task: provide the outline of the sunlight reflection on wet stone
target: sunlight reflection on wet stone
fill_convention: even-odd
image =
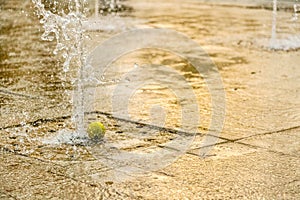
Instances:
[[[110,8],[98,6],[98,19],[95,10],[95,1],[87,1],[86,6],[75,8],[76,1],[34,1],[45,3],[45,9],[61,17],[56,18],[62,27],[71,28],[67,35],[60,34],[60,39],[67,39],[73,31],[80,34],[67,42],[66,47],[71,48],[72,42],[79,38],[83,27],[85,36],[82,48],[65,51],[75,58],[77,49],[89,56],[95,48],[121,33],[149,29],[155,30],[168,28],[194,41],[202,51],[197,53],[185,40],[152,34],[138,36],[106,46],[95,57],[98,63],[94,65],[84,65],[83,71],[79,72],[84,60],[71,61],[68,73],[64,73],[63,64],[65,60],[62,52],[53,53],[56,47],[63,48],[54,41],[40,41],[44,31],[40,21],[45,22],[43,18],[35,15],[37,11],[31,1],[0,1],[0,26],[1,30],[0,49],[0,198],[9,199],[183,199],[299,199],[299,122],[300,118],[299,69],[300,58],[298,49],[299,21],[297,1],[287,0],[277,0],[276,41],[269,49],[272,30],[273,1],[239,1],[235,0],[221,1],[187,0],[117,1],[123,6]],[[104,139],[96,142],[86,137],[85,130],[89,122],[101,121],[107,129]],[[222,117],[213,118],[214,111],[223,111],[222,98],[213,95],[212,91],[222,91],[223,87],[226,94],[226,109],[224,126],[220,134],[212,127],[213,121],[223,123]],[[171,47],[174,51],[152,48],[136,49],[121,55],[127,47],[133,47],[135,39],[141,45],[153,47]],[[79,117],[82,122],[83,132],[78,132],[73,120]],[[199,59],[202,65],[201,74],[189,60],[194,61]],[[223,83],[221,87],[214,80],[217,70]],[[207,58],[211,59],[216,67],[207,67]],[[79,14],[86,7],[86,19]],[[103,74],[99,71],[101,64],[106,66]],[[199,157],[199,152],[206,152],[206,158]],[[184,52],[185,57],[173,52]],[[74,112],[73,104],[80,105]],[[189,126],[198,130],[189,132]],[[78,86],[80,74],[83,82]],[[195,128],[195,118],[200,121]],[[84,19],[82,24],[75,19]],[[103,58],[112,62],[102,62]]]

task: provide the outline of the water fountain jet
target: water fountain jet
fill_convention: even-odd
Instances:
[[[273,50],[284,50],[299,49],[300,47],[300,36],[298,35],[293,35],[295,36],[290,35],[286,38],[282,39],[278,38],[277,30],[278,26],[278,2],[277,0],[273,0],[272,22],[272,26],[271,37],[269,45],[269,48]],[[300,4],[299,4],[298,0],[295,0],[295,2],[293,5],[293,12],[294,10],[293,16],[290,21],[292,21],[295,25],[297,22],[298,18],[298,14],[300,10],[299,8]]]
[[[73,132],[73,137],[85,137],[84,114],[84,83],[85,77],[83,77],[84,71],[86,53],[84,47],[85,31],[83,27],[83,22],[86,18],[85,14],[85,8],[86,0],[76,0],[73,2],[70,0],[68,3],[68,11],[67,13],[63,10],[57,13],[52,12],[46,9],[45,4],[40,0],[32,0],[35,6],[37,11],[37,15],[41,18],[39,23],[43,24],[44,32],[42,36],[42,40],[51,41],[56,40],[56,47],[54,51],[54,54],[61,52],[64,59],[63,70],[66,73],[68,73],[72,64],[78,68],[76,74],[77,78],[75,78],[75,90],[73,98],[73,114],[72,118],[73,124],[76,128],[76,132]]]

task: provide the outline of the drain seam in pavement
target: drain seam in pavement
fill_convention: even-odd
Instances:
[[[296,125],[298,126],[295,126],[287,128],[274,131],[267,132],[265,133],[261,133],[248,136],[236,139],[231,140],[234,142],[235,142],[245,139],[246,139],[258,136],[273,135],[271,134],[279,133],[291,130],[300,128],[300,125]]]
[[[234,142],[234,143],[246,146],[252,148],[259,149],[263,149],[269,151],[267,152],[275,153],[286,156],[290,156],[292,157],[299,158],[299,156],[294,155],[285,153],[283,152],[272,150],[265,147],[254,145],[246,143],[240,142]]]
[[[25,94],[15,92],[4,89],[0,89],[0,93],[8,95],[16,96],[21,97],[33,99],[41,99],[41,97],[27,95]]]
[[[39,161],[45,163],[56,165],[63,168],[65,168],[68,166],[62,166],[54,162],[53,162],[46,160],[41,159],[34,157],[29,156],[25,154],[22,154],[10,149],[5,147],[1,147],[1,149],[6,151],[7,153],[11,153],[15,155],[22,156],[31,159]],[[83,183],[92,187],[98,187],[97,184],[91,183],[86,181],[82,181],[63,174],[64,173],[55,172],[48,170],[46,170],[48,173],[63,177],[74,181],[77,182]],[[103,185],[98,185],[101,186]],[[33,184],[32,186],[34,186]]]

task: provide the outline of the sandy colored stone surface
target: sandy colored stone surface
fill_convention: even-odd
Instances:
[[[142,50],[123,56],[113,63],[107,73],[107,79],[112,80],[117,79],[132,69],[135,63],[142,66],[150,63],[166,65],[175,70],[189,81],[195,93],[201,116],[199,131],[187,152],[161,169],[143,172],[147,165],[165,163],[161,157],[144,163],[139,160],[116,162],[113,158],[118,155],[117,149],[126,156],[126,152],[150,153],[162,149],[167,141],[173,140],[180,125],[180,106],[174,94],[165,88],[151,85],[140,89],[132,98],[129,110],[134,122],[116,119],[108,114],[112,112],[111,97],[118,82],[110,82],[103,86],[97,88],[94,109],[104,112],[95,114],[90,120],[101,120],[107,128],[106,139],[106,148],[112,151],[112,156],[102,149],[103,144],[65,144],[53,145],[42,142],[46,139],[57,137],[60,130],[72,127],[70,120],[73,108],[70,102],[73,87],[71,83],[76,69],[72,69],[68,75],[63,76],[61,59],[52,54],[55,43],[40,41],[42,28],[29,1],[0,1],[0,30],[0,199],[254,199],[300,199],[300,94],[300,50],[282,51],[272,51],[266,48],[269,42],[271,26],[271,10],[261,8],[267,5],[270,9],[270,3],[258,3],[234,4],[230,2],[216,4],[193,0],[186,1],[172,0],[135,1],[131,0],[125,3],[133,9],[128,13],[122,13],[120,18],[103,18],[111,24],[98,31],[87,31],[91,39],[86,45],[89,52],[104,40],[124,30],[143,27],[170,28],[186,35],[198,43],[207,53],[216,65],[222,78],[226,95],[226,115],[222,132],[215,137],[214,143],[201,147],[211,122],[211,96],[205,82],[184,59],[163,51],[153,50]],[[285,21],[293,14],[281,8],[279,12],[278,37],[285,37],[299,32],[299,22],[293,25],[290,21]],[[165,124],[161,123],[160,116],[154,122],[155,126],[146,125],[151,122],[151,105],[163,104],[167,111],[167,119]],[[182,149],[169,148],[167,152],[173,155]],[[205,158],[199,157],[199,153],[210,150]],[[162,77],[177,85],[174,80],[166,75]],[[148,78],[146,74],[141,74],[141,79]],[[155,68],[151,73],[155,74]]]
[[[299,159],[294,157],[283,156],[279,154],[263,151],[257,152],[223,158],[202,160],[197,157],[188,155],[182,157],[175,163],[156,174],[136,180],[126,182],[125,185],[131,189],[127,189],[128,193],[133,192],[133,200],[139,195],[146,199],[172,199],[176,198],[181,199],[187,198],[188,199],[258,199],[262,198],[273,199],[299,199],[299,170],[297,166],[299,165]],[[131,191],[132,184],[136,190]]]

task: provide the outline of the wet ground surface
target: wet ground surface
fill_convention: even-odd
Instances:
[[[203,199],[300,199],[300,135],[300,95],[300,55],[299,50],[285,51],[273,51],[266,49],[271,30],[271,9],[262,9],[261,4],[222,4],[204,3],[200,1],[145,1],[129,1],[125,2],[134,9],[118,18],[112,17],[108,19],[114,26],[103,27],[97,31],[95,26],[88,32],[91,38],[86,44],[89,51],[106,39],[125,29],[141,27],[169,28],[184,34],[198,43],[207,53],[216,65],[223,80],[223,84],[226,95],[226,110],[223,131],[217,137],[216,143],[206,158],[199,157],[199,152],[206,148],[201,145],[210,128],[212,111],[211,95],[205,80],[183,59],[169,52],[151,49],[141,50],[125,55],[112,64],[105,77],[107,83],[96,88],[96,97],[91,109],[95,112],[88,116],[89,120],[99,119],[107,128],[105,140],[101,142],[75,145],[46,143],[45,141],[59,138],[59,130],[72,129],[71,121],[72,107],[70,100],[75,68],[68,74],[63,74],[61,64],[52,53],[55,43],[40,41],[42,32],[37,17],[32,14],[34,10],[29,1],[0,1],[1,11],[0,17],[1,21],[0,118],[0,146],[1,150],[0,173],[0,199]],[[189,104],[189,100],[178,102],[178,96],[163,85],[146,85],[136,91],[130,100],[129,109],[132,120],[128,121],[111,116],[112,110],[111,100],[115,86],[122,84],[122,75],[133,69],[136,63],[140,68],[147,67],[148,63],[168,66],[186,79],[194,90],[200,113],[200,123],[194,140],[185,153],[176,159],[180,149],[169,147],[166,143],[181,135],[177,130],[181,124],[181,107]],[[293,14],[283,10],[279,12],[280,20],[278,26],[280,38],[297,33],[300,27],[285,21]],[[159,75],[180,89],[177,77],[170,76],[158,67],[148,71],[152,75]],[[130,159],[131,153],[143,155],[142,159]],[[140,80],[146,81],[152,77],[140,73]],[[169,156],[161,157],[155,151]],[[161,112],[161,107],[165,108],[163,114],[155,114]],[[189,142],[190,135],[183,134],[186,138]],[[133,81],[125,79],[129,84]]]

